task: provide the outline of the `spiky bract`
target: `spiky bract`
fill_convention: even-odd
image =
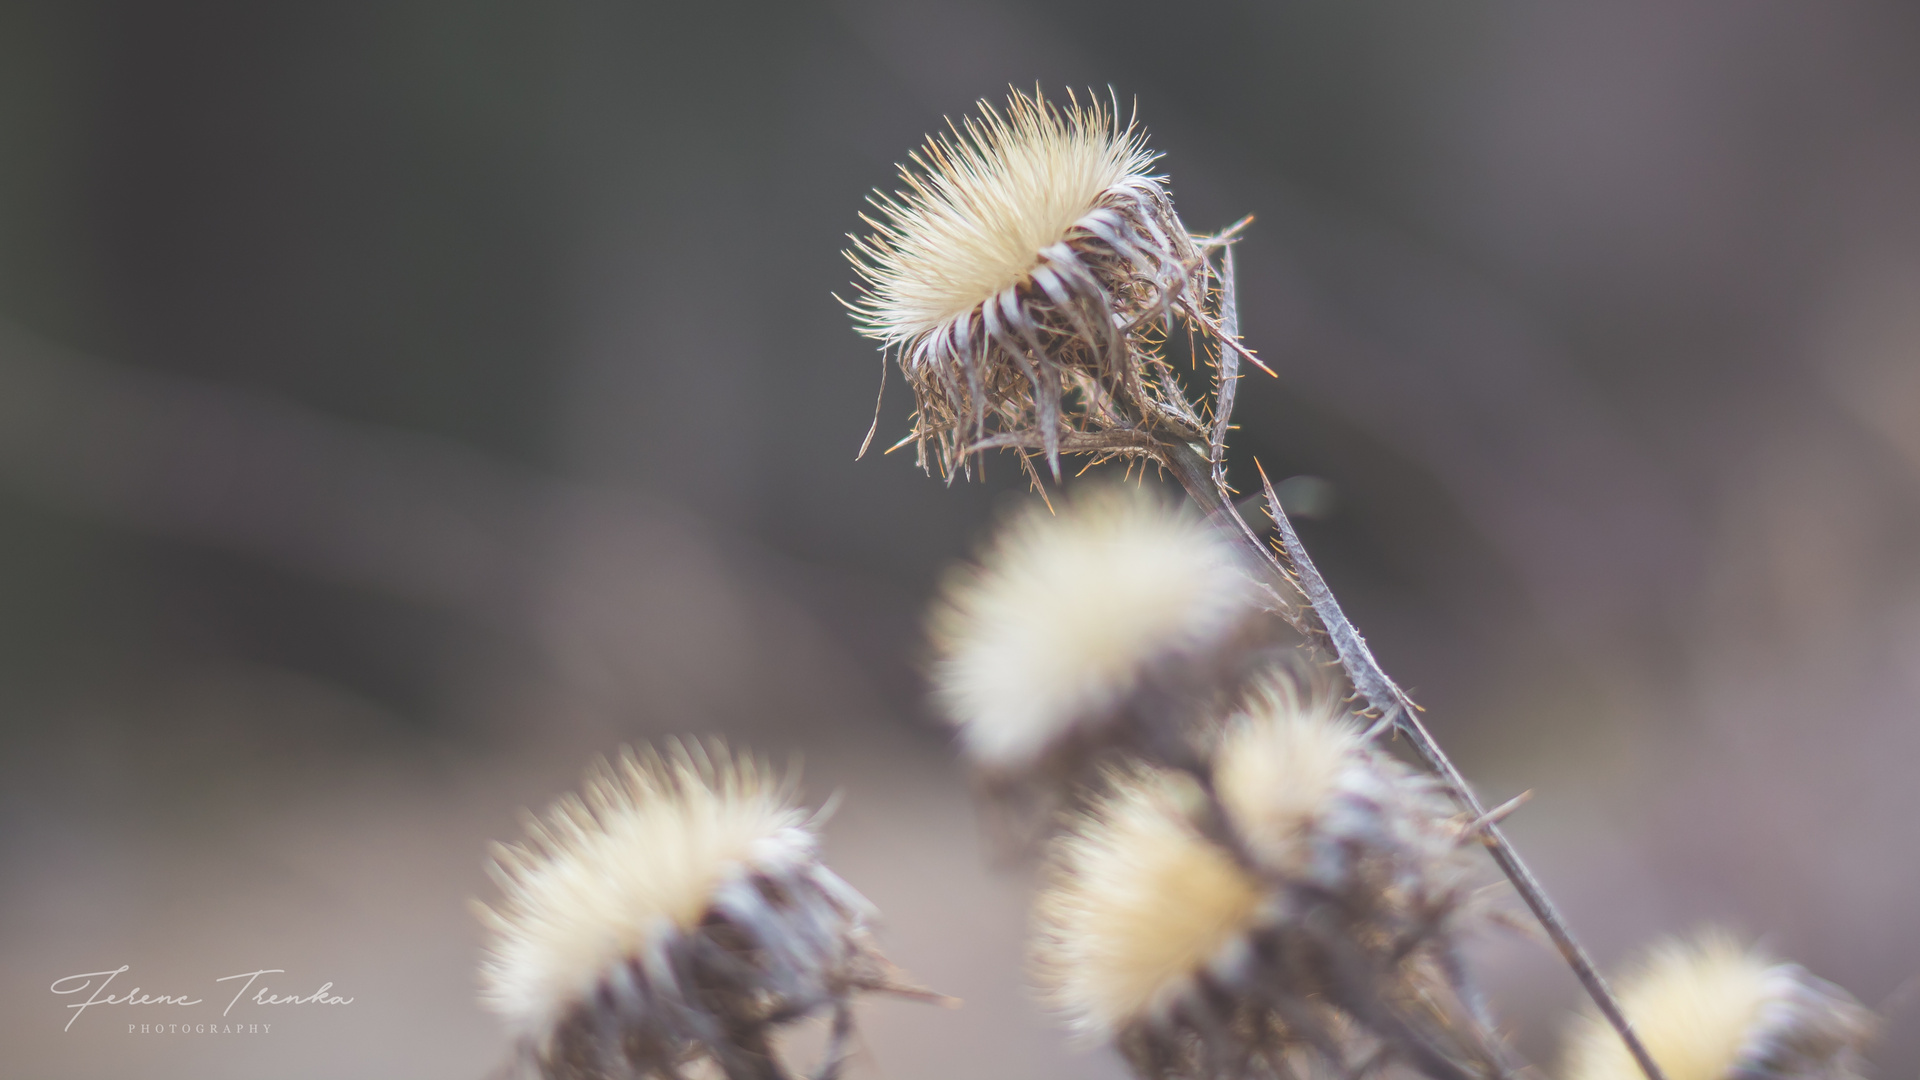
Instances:
[[[1654,947],[1639,968],[1619,985],[1622,1008],[1668,1080],[1853,1080],[1859,1067],[1858,1049],[1871,1031],[1871,1015],[1844,990],[1812,976],[1799,965],[1777,962],[1723,931],[1709,930],[1688,941],[1666,941]],[[1641,1073],[1611,1029],[1589,1015],[1572,1031],[1563,1075],[1569,1080],[1634,1080]]]
[[[1136,488],[1112,486],[1077,492],[1056,515],[1037,505],[1007,522],[974,567],[959,573],[934,608],[932,631],[937,654],[933,674],[937,701],[954,724],[969,755],[991,770],[1012,771],[1029,766],[1065,736],[1108,723],[1145,681],[1188,660],[1210,662],[1254,607],[1254,590],[1226,536]]]
[[[952,475],[972,450],[997,445],[1042,451],[1056,464],[1059,452],[1143,453],[1152,446],[1141,422],[1196,435],[1203,427],[1159,353],[1159,339],[1181,318],[1211,333],[1207,262],[1175,213],[1138,128],[1120,125],[1116,107],[1070,99],[1066,107],[1015,91],[1003,113],[983,99],[979,115],[932,138],[901,167],[902,191],[873,196],[872,232],[848,252],[861,282],[861,297],[852,306],[860,331],[895,354],[916,396],[915,430],[921,464]]]
[[[498,908],[475,906],[491,937],[481,976],[484,1003],[503,1016],[519,1038],[522,1055],[549,1080],[620,1075],[673,1075],[682,1059],[706,1054],[735,1079],[765,1068],[767,1028],[828,1007],[843,1008],[850,992],[874,981],[879,960],[866,935],[871,905],[816,860],[817,841],[806,813],[794,806],[792,785],[756,759],[731,756],[724,746],[674,743],[666,756],[628,753],[590,773],[581,796],[566,796],[542,820],[530,820],[525,844],[495,846],[492,871],[505,896]]]

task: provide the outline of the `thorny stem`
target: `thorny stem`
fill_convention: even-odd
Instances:
[[[1438,1080],[1484,1080],[1452,1060],[1392,1008],[1382,1008],[1368,988],[1353,985],[1352,970],[1375,965],[1348,955],[1346,961],[1332,966],[1344,975],[1334,1000],[1382,1034],[1389,1035],[1411,1057],[1421,1072]],[[1221,800],[1211,765],[1193,754],[1190,747],[1166,747],[1173,752],[1162,757],[1199,784],[1206,802],[1199,826],[1204,837],[1222,846],[1243,870],[1270,885],[1285,887],[1285,879],[1255,858]],[[1508,1080],[1518,1070],[1502,1051],[1494,1023],[1488,1018],[1479,999],[1466,987],[1464,979],[1453,979],[1451,984],[1460,997],[1472,1027],[1473,1043],[1496,1080]],[[1338,934],[1322,932],[1316,936],[1324,949],[1335,950],[1342,938]],[[1389,962],[1389,968],[1405,959],[1404,951]],[[1321,1051],[1336,1059],[1337,1052],[1321,1046]],[[1314,913],[1323,914],[1323,904],[1316,900]],[[1322,920],[1309,915],[1309,925]]]
[[[1382,720],[1404,735],[1427,767],[1444,779],[1461,805],[1479,820],[1488,813],[1463,776],[1420,721],[1410,699],[1381,669],[1361,635],[1353,628],[1299,540],[1263,473],[1269,510],[1280,533],[1286,560],[1282,563],[1269,546],[1262,544],[1216,479],[1213,465],[1196,445],[1173,438],[1160,442],[1158,457],[1200,509],[1223,526],[1260,560],[1301,587],[1353,686]],[[1665,1080],[1664,1074],[1638,1037],[1608,985],[1539,882],[1495,822],[1489,821],[1481,832],[1490,854],[1535,916],[1606,1020],[1614,1029],[1649,1080]]]

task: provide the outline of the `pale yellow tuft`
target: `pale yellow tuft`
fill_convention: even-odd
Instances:
[[[495,846],[492,870],[506,897],[498,909],[476,906],[492,937],[481,973],[484,1002],[524,1035],[543,1036],[571,1008],[588,999],[609,973],[625,963],[658,966],[671,937],[698,927],[717,891],[751,872],[782,874],[814,859],[816,840],[805,813],[792,804],[792,788],[762,762],[730,756],[719,743],[709,749],[675,743],[667,756],[623,754],[616,764],[601,763],[587,778],[582,797],[566,796],[542,820],[530,821],[528,844]]]
[[[1707,931],[1691,942],[1669,941],[1657,946],[1619,989],[1623,1010],[1668,1080],[1730,1080],[1745,1075],[1836,1078],[1851,1075],[1850,1056],[1867,1031],[1867,1014],[1843,990],[1813,978],[1797,965],[1778,963],[1722,931]],[[1583,1016],[1569,1043],[1564,1075],[1570,1080],[1634,1080],[1642,1075],[1616,1034],[1595,1017]]]
[[[1333,700],[1324,699],[1303,705],[1290,685],[1276,682],[1259,694],[1252,709],[1230,726],[1214,756],[1216,790],[1251,853],[1266,865],[1287,871],[1306,861],[1314,827],[1337,793],[1366,785],[1366,772],[1377,767],[1365,750],[1361,732]]]
[[[1211,967],[1229,975],[1244,957],[1243,941],[1261,912],[1262,889],[1223,850],[1200,836],[1185,814],[1173,774],[1143,773],[1116,780],[1116,790],[1086,813],[1056,847],[1051,884],[1037,902],[1036,968],[1049,1003],[1063,1012],[1074,1028],[1091,1037],[1108,1037],[1133,1022],[1153,1016],[1194,983],[1195,976]]]
[[[1012,769],[1029,765],[1077,724],[1102,721],[1137,685],[1149,666],[1169,656],[1202,652],[1233,630],[1252,604],[1253,592],[1227,539],[1212,527],[1183,514],[1138,489],[1117,486],[1094,488],[1070,500],[1057,517],[1036,506],[1004,526],[974,570],[952,581],[934,610],[935,693],[970,755],[991,768]]]
[[[997,447],[1039,452],[1057,481],[1062,453],[1164,459],[1167,446],[1203,442],[1208,428],[1180,389],[1165,347],[1179,325],[1219,350],[1245,351],[1222,327],[1226,303],[1206,254],[1221,247],[1217,237],[1202,245],[1181,222],[1137,128],[1119,123],[1116,108],[1069,99],[1066,107],[1015,91],[1003,111],[983,101],[980,114],[931,139],[901,169],[903,188],[891,196],[875,192],[868,236],[851,238],[860,295],[850,307],[859,331],[896,360],[916,399],[912,435],[920,465],[952,477],[982,451]]]
[[[1059,108],[1016,91],[1003,115],[983,99],[981,116],[928,141],[900,171],[906,188],[895,197],[877,195],[874,201],[881,220],[867,219],[875,234],[857,239],[852,259],[867,289],[855,309],[862,332],[890,346],[907,342],[975,310],[1005,290],[1024,282],[1041,261],[1044,250],[1058,243],[1111,193],[1145,177],[1154,159],[1136,129],[1120,126],[1113,111],[1097,103]]]
[[[1639,971],[1619,986],[1622,1006],[1647,1048],[1670,1080],[1727,1080],[1765,1000],[1768,961],[1748,951],[1733,937],[1715,932],[1694,943],[1666,942],[1656,948]],[[1569,1080],[1630,1080],[1641,1073],[1612,1028],[1588,1022],[1571,1046],[1565,1073]]]

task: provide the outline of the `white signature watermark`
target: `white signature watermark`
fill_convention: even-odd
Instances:
[[[53,981],[49,991],[62,996],[89,994],[64,1006],[73,1012],[62,1031],[69,1031],[84,1012],[97,1006],[162,1006],[187,1007],[203,1005],[206,999],[188,994],[148,993],[137,985],[118,994],[112,993],[113,982],[131,970],[125,963],[116,969],[71,975]],[[330,980],[310,993],[277,993],[267,982],[255,987],[263,975],[285,974],[285,969],[261,969],[213,979],[216,984],[237,983],[237,988],[220,1013],[225,1020],[243,1000],[254,1006],[318,1005],[350,1005],[355,998],[336,993]],[[128,1034],[143,1033],[271,1033],[269,1024],[248,1024],[243,1021],[226,1024],[203,1022],[129,1023]],[[220,987],[221,998],[228,988]]]

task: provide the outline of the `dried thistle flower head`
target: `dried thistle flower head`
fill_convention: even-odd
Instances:
[[[1219,646],[1237,631],[1254,607],[1255,591],[1229,541],[1214,528],[1181,513],[1138,488],[1103,486],[1077,492],[1056,515],[1037,505],[1006,523],[982,555],[978,566],[954,576],[933,608],[935,695],[972,759],[992,771],[1017,773],[1071,734],[1110,723],[1134,693],[1157,673],[1190,661],[1212,663]]]
[[[891,196],[875,192],[871,231],[848,252],[861,283],[861,297],[851,306],[861,332],[895,354],[917,398],[916,438],[923,468],[931,445],[948,476],[981,444],[1043,450],[1055,469],[1060,451],[1146,452],[1140,421],[1196,436],[1203,426],[1159,357],[1154,323],[1164,332],[1177,316],[1208,329],[1208,266],[1176,214],[1137,127],[1120,125],[1117,108],[1072,99],[1064,107],[1015,91],[1003,113],[983,99],[979,115],[932,138],[900,169],[904,189]]]
[[[1358,728],[1329,697],[1303,708],[1290,681],[1275,682],[1258,690],[1253,710],[1231,722],[1215,755],[1214,780],[1222,802],[1251,853],[1265,865],[1293,877],[1308,878],[1318,830],[1337,799],[1355,787],[1378,787],[1370,773],[1374,764]]]
[[[1291,682],[1275,679],[1220,733],[1210,770],[1200,774],[1141,768],[1107,774],[1108,792],[1082,813],[1053,848],[1047,889],[1038,903],[1036,965],[1048,998],[1082,1034],[1112,1038],[1138,1073],[1149,1080],[1245,1075],[1353,1074],[1394,1059],[1438,1080],[1472,1080],[1505,1074],[1504,1052],[1465,979],[1456,936],[1471,914],[1462,829],[1431,783],[1368,746],[1354,721],[1324,697],[1305,702]]]
[[[581,796],[563,797],[542,820],[529,820],[527,843],[495,846],[492,873],[505,895],[497,909],[475,904],[491,940],[481,972],[483,1002],[504,1018],[519,1039],[522,1054],[545,1078],[672,1075],[684,1059],[705,1054],[730,1077],[771,1074],[766,1039],[771,1026],[827,1008],[843,1010],[853,990],[880,986],[884,966],[866,934],[871,905],[817,860],[817,841],[808,815],[793,804],[793,786],[755,758],[731,756],[723,745],[672,744],[667,755],[627,753],[590,773]]]
[[[1666,941],[1654,947],[1639,969],[1620,985],[1622,1007],[1646,1046],[1670,1080],[1850,1080],[1858,1075],[1858,1052],[1872,1028],[1870,1013],[1844,990],[1812,976],[1799,965],[1777,962],[1722,931],[1708,931],[1689,941]],[[1570,1080],[1631,1080],[1641,1074],[1616,1035],[1594,1017],[1583,1017],[1571,1035],[1564,1074]]]
[[[1213,773],[1221,803],[1252,856],[1267,870],[1287,881],[1335,894],[1365,894],[1366,903],[1432,905],[1434,911],[1400,916],[1423,922],[1455,903],[1464,876],[1471,871],[1451,804],[1434,781],[1368,744],[1359,723],[1331,695],[1304,692],[1292,678],[1273,678],[1256,690],[1247,709],[1228,723],[1213,754]]]
[[[1265,999],[1282,1003],[1298,1034],[1323,1050],[1344,1041],[1340,1031],[1362,1032],[1396,1056],[1432,1076],[1478,1076],[1503,1072],[1497,1039],[1467,984],[1458,951],[1460,933],[1481,915],[1470,886],[1477,873],[1453,807],[1436,783],[1368,744],[1359,723],[1328,695],[1306,693],[1290,678],[1274,678],[1252,695],[1250,707],[1227,723],[1213,753],[1212,776],[1221,809],[1242,850],[1276,895],[1269,926],[1263,931],[1274,965],[1259,974]],[[1335,1005],[1344,1016],[1328,1018],[1315,1003]]]
[[[1048,886],[1037,902],[1036,969],[1048,1000],[1079,1033],[1099,1039],[1122,1035],[1138,1025],[1155,1026],[1170,1022],[1182,1005],[1199,1003],[1201,981],[1236,983],[1250,962],[1248,939],[1262,919],[1265,896],[1261,883],[1243,870],[1226,851],[1204,838],[1190,819],[1191,782],[1169,772],[1140,771],[1113,776],[1112,791],[1082,814],[1055,846]]]

